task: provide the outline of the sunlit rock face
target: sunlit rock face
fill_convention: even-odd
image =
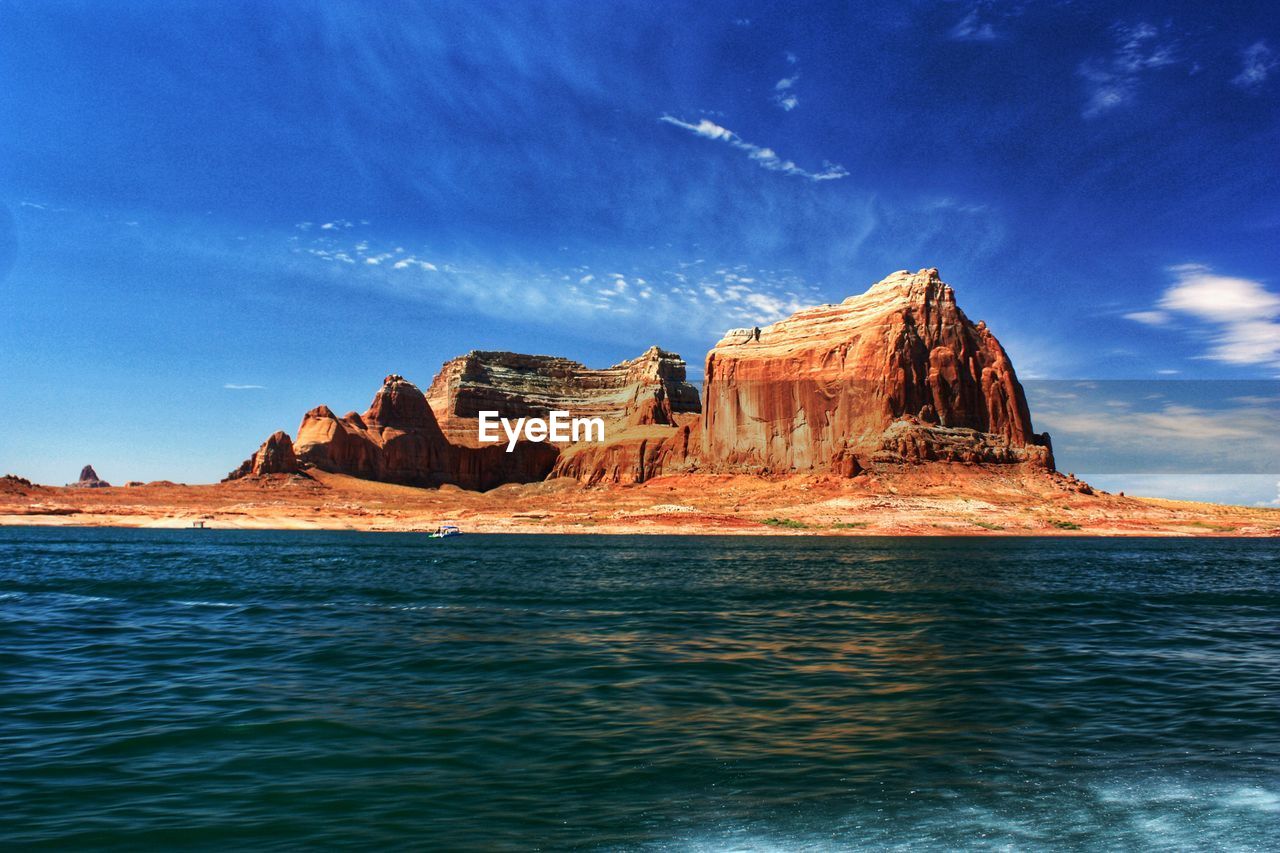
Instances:
[[[707,355],[700,460],[708,470],[781,472],[823,470],[850,475],[878,463],[943,460],[988,463],[1026,462],[1052,468],[1048,437],[1034,434],[1025,396],[1007,354],[983,322],[972,323],[957,306],[952,288],[943,283],[934,268],[914,273],[898,272],[839,304],[806,309],[767,327],[730,331]]]
[[[340,417],[325,405],[306,412],[292,447],[297,467],[311,467],[371,480],[417,486],[453,485],[482,490],[505,484],[540,481],[551,475],[564,445],[520,440],[509,453],[505,444],[481,444],[478,439],[478,413],[497,410],[505,418],[545,418],[553,411],[565,411],[578,418],[600,417],[604,422],[606,437],[617,436],[633,428],[664,428],[669,431],[697,416],[700,403],[697,389],[686,381],[685,365],[678,355],[652,347],[639,357],[604,369],[590,369],[569,359],[501,352],[474,352],[445,363],[426,394],[399,374],[388,375],[365,413],[350,412]],[[283,471],[279,449],[289,437],[282,433],[272,438],[228,478]],[[637,466],[630,458],[634,451],[624,443],[610,452],[621,459],[613,468],[619,471]],[[640,465],[638,479],[645,479],[646,469]]]
[[[695,472],[780,474],[812,472],[854,476],[865,471],[940,461],[1054,469],[1048,436],[1034,433],[1025,397],[1006,352],[984,324],[969,321],[934,268],[914,273],[898,272],[839,304],[809,308],[764,328],[730,330],[707,355],[703,395],[686,380],[685,362],[676,354],[652,347],[637,358],[598,370],[561,357],[477,351],[446,362],[425,394],[401,375],[388,375],[366,413],[337,416],[325,405],[306,413],[293,446],[298,468],[313,467],[367,479],[418,486],[453,484],[474,490],[564,476],[585,483],[639,483],[660,476]],[[569,444],[517,441],[512,449],[478,441],[478,415],[491,410],[508,419],[545,418],[554,410],[604,421],[606,441]],[[239,469],[248,473],[289,468],[283,432],[273,437]]]
[[[270,436],[253,455],[244,461],[239,467],[228,474],[224,481],[275,474],[298,474],[299,468],[292,441],[287,433],[279,430]]]
[[[599,417],[607,423],[607,434],[631,426],[654,424],[673,426],[687,416],[696,415],[700,409],[698,389],[686,381],[686,365],[679,355],[653,346],[640,356],[604,369],[593,369],[566,358],[505,352],[474,351],[445,363],[425,395],[437,420],[451,442],[464,445],[477,445],[477,418],[480,411],[497,411],[507,418],[531,417],[544,418],[552,411],[567,411],[575,417]]]
[[[295,446],[299,461],[324,470],[384,482],[418,486],[456,485],[470,489],[489,489],[505,483],[533,482],[547,477],[559,452],[553,445],[520,442],[511,454],[501,446],[467,447],[449,443],[421,389],[398,374],[388,375],[364,415],[351,412],[340,418],[324,405],[305,414]]]
[[[570,477],[588,485],[603,483],[629,484],[640,483],[657,476],[694,472],[699,469],[698,453],[701,425],[700,417],[694,416],[683,424],[676,426],[657,424],[636,425],[608,435],[604,443],[578,443],[563,450],[552,472],[552,477]]]

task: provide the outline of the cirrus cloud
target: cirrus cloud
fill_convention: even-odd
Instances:
[[[1172,43],[1162,35],[1162,30],[1150,24],[1140,23],[1132,26],[1118,23],[1111,28],[1116,43],[1112,53],[1105,57],[1091,59],[1079,66],[1078,73],[1088,84],[1089,96],[1083,111],[1083,118],[1093,119],[1133,102],[1137,92],[1141,75],[1150,71],[1174,64],[1177,60]]]
[[[813,182],[839,179],[847,176],[850,172],[842,166],[827,162],[821,171],[816,172],[805,170],[790,160],[785,160],[770,148],[748,142],[732,131],[705,118],[694,124],[664,113],[659,120],[685,130],[705,139],[724,142],[745,153],[758,165],[767,170],[804,178]]]

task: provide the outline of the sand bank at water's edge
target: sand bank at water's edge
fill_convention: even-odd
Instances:
[[[1063,478],[1038,472],[998,471],[963,465],[935,465],[890,476],[845,479],[827,476],[772,478],[719,475],[688,475],[660,478],[639,485],[583,487],[568,479],[505,486],[481,494],[455,488],[415,489],[315,471],[308,477],[279,475],[212,485],[158,484],[88,490],[25,485],[7,479],[0,486],[0,525],[53,525],[190,528],[197,520],[214,529],[260,529],[406,531],[433,529],[441,520],[456,520],[467,532],[863,535],[1081,535],[1280,536],[1280,509],[1242,507],[1084,493]]]

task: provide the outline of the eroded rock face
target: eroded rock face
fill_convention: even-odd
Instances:
[[[7,474],[0,477],[0,493],[24,495],[33,490],[45,488],[34,484],[28,479],[12,474]]]
[[[563,448],[549,443],[520,441],[509,454],[504,444],[481,444],[477,439],[479,411],[492,410],[507,418],[546,417],[552,411],[568,411],[572,417],[603,418],[608,436],[634,428],[661,426],[673,431],[696,416],[700,405],[697,389],[685,380],[685,365],[678,355],[653,347],[637,358],[605,369],[591,369],[569,359],[498,352],[474,352],[446,363],[426,394],[399,374],[388,374],[367,411],[338,416],[325,405],[306,413],[290,451],[296,451],[294,466],[308,466],[367,479],[416,486],[458,485],[472,490],[542,480],[551,474]],[[280,432],[228,477],[233,478],[262,473],[282,467],[273,461],[287,436]]]
[[[751,330],[735,330],[719,341],[707,356],[701,462],[709,470],[784,473],[819,469],[852,475],[878,462],[920,462],[941,459],[987,463],[1028,462],[1052,468],[1047,436],[1034,434],[1025,396],[1005,351],[983,323],[972,323],[958,307],[952,289],[941,281],[935,269],[896,273],[840,304],[810,308],[760,330],[758,340]]]
[[[474,351],[445,363],[427,391],[427,400],[447,438],[454,444],[477,446],[477,420],[480,411],[498,411],[505,418],[535,417],[544,418],[552,411],[566,411],[575,417],[601,417],[611,428],[655,424],[676,425],[701,411],[698,389],[686,381],[686,365],[679,355],[653,347],[637,358],[603,369],[592,369],[566,358],[503,352]]]
[[[79,488],[105,488],[110,487],[110,483],[100,479],[91,465],[87,465],[82,468],[79,478],[76,482],[68,484],[68,487]]]
[[[224,481],[244,478],[250,476],[261,476],[273,474],[295,474],[300,470],[292,441],[287,433],[278,430],[269,437],[251,457],[247,459],[236,469],[228,474]]]
[[[569,477],[587,485],[606,483],[624,484],[641,483],[656,476],[697,471],[697,452],[700,440],[700,419],[696,416],[678,427],[659,424],[642,425],[628,428],[619,433],[606,433],[607,441],[603,443],[578,443],[563,450],[552,472],[551,477]]]
[[[366,413],[337,416],[325,405],[306,413],[295,446],[298,464],[375,480],[419,486],[453,484],[474,490],[565,476],[586,483],[639,483],[657,476],[690,472],[783,474],[808,471],[852,476],[886,467],[942,461],[981,464],[1025,464],[1052,471],[1053,463],[1048,436],[1034,434],[1025,396],[1005,351],[983,323],[972,323],[956,305],[954,293],[931,268],[916,273],[898,272],[839,304],[807,309],[762,329],[732,330],[706,355],[706,386],[701,401],[678,355],[653,347],[638,358],[596,371],[566,358],[476,351],[446,363],[425,394],[398,374],[388,376]],[[477,439],[478,413],[489,409],[507,418],[546,417],[551,410],[605,420],[607,442],[560,446],[522,441],[508,454],[504,444],[480,444]]]
[[[317,407],[304,415],[296,445],[299,462],[325,470],[372,480],[418,486],[458,485],[470,489],[488,489],[508,482],[533,482],[547,477],[559,452],[551,445],[520,442],[512,453],[506,453],[504,446],[490,445],[477,448],[458,446],[448,442],[421,390],[398,374],[388,375],[365,414],[349,413],[339,418],[326,406]]]

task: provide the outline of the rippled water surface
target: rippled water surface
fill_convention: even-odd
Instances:
[[[9,846],[276,848],[308,846],[438,849],[954,849],[958,847],[1137,849],[1275,849],[1280,846],[1280,544],[1263,541],[891,539],[473,536],[439,542],[410,534],[0,529],[0,834]]]

